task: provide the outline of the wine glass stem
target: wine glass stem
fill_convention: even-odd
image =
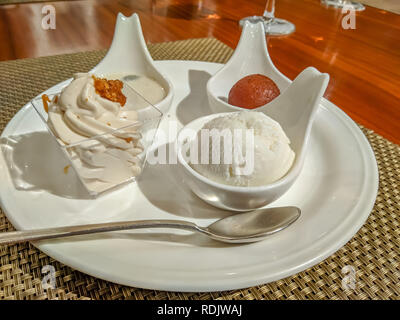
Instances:
[[[264,17],[271,18],[271,19],[274,18],[275,6],[275,0],[267,0],[264,12]]]

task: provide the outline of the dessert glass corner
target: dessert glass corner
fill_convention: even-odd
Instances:
[[[160,121],[163,115],[162,112],[149,102],[135,90],[123,81],[124,84],[122,92],[127,98],[126,103],[123,108],[126,111],[136,110],[138,117],[138,121],[132,124],[118,128],[110,128],[110,130],[102,134],[88,137],[72,144],[66,144],[61,140],[48,122],[48,114],[44,107],[42,95],[30,101],[32,106],[50,134],[56,141],[58,146],[63,152],[70,165],[59,170],[67,173],[70,168],[74,170],[82,184],[90,196],[94,198],[102,194],[113,190],[128,183],[136,180],[140,175],[144,168],[148,151],[152,145],[158,129]],[[136,155],[137,161],[132,169],[132,174],[127,177],[120,178],[114,177],[106,182],[100,179],[91,177],[81,169],[83,162],[77,150],[84,150],[89,145],[94,145],[99,144],[107,138],[119,136],[124,133],[130,132],[133,130],[141,134],[139,141],[142,151]],[[61,90],[57,91],[52,91],[47,94],[50,100],[53,100],[54,96],[59,94]],[[118,160],[126,161],[122,157]],[[109,170],[113,170],[113,168],[109,166]]]

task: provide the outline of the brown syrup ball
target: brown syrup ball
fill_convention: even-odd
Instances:
[[[263,75],[259,74],[254,74],[245,77],[239,80],[231,89],[229,93],[228,99],[228,103],[235,106],[251,109],[259,107],[266,104],[275,98],[280,94],[280,91],[276,84],[269,78]]]

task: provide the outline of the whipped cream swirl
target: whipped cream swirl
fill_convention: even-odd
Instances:
[[[71,83],[50,103],[48,113],[48,125],[63,144],[72,146],[67,149],[81,178],[90,191],[100,192],[109,188],[111,184],[118,184],[140,173],[140,161],[138,156],[144,149],[140,142],[141,136],[139,130],[141,123],[138,119],[138,115],[136,111],[121,107],[120,103],[111,101],[100,96],[96,91],[92,75],[87,73],[76,73]]]

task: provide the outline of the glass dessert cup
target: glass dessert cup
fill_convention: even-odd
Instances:
[[[47,130],[56,141],[69,163],[68,167],[60,167],[60,174],[66,174],[70,168],[75,171],[78,178],[88,193],[90,197],[94,198],[102,194],[113,190],[135,180],[140,175],[144,168],[148,150],[152,145],[163,113],[146,100],[133,89],[124,83],[122,91],[126,98],[126,103],[121,110],[126,111],[137,111],[137,121],[132,122],[125,126],[113,128],[101,134],[87,137],[81,140],[68,144],[61,140],[56,131],[48,122],[49,115],[46,110],[41,96],[33,99],[31,103],[39,117],[43,122]],[[114,147],[111,141],[122,143],[126,149],[119,149]],[[47,97],[51,100],[62,91],[47,93]],[[136,138],[125,138],[129,135]]]

